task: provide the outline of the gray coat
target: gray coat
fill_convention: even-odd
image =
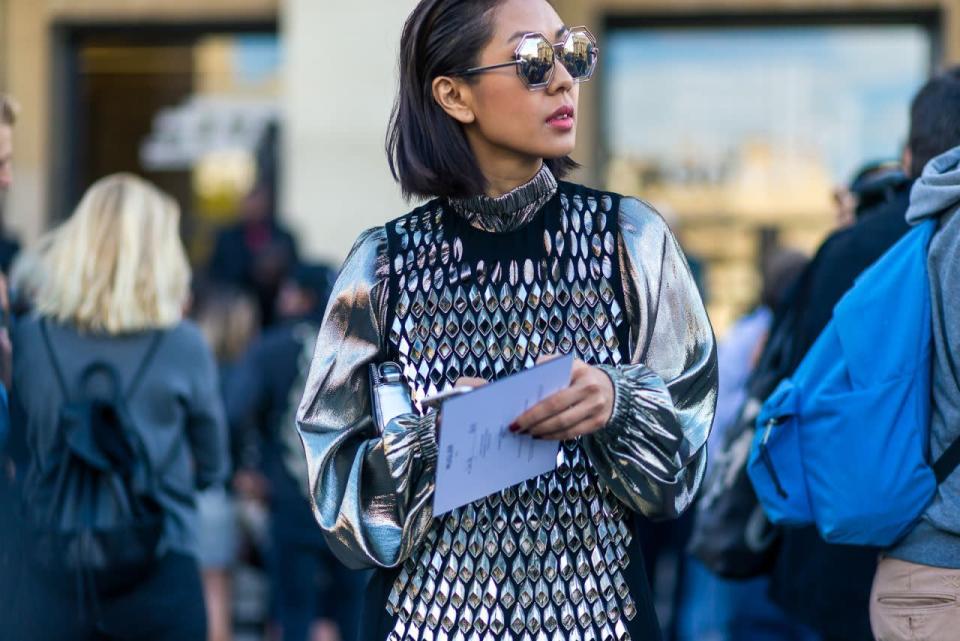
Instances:
[[[939,228],[932,240],[928,255],[928,266],[932,298],[934,353],[933,392],[933,408],[931,425],[930,452],[933,461],[955,440],[960,437],[960,214],[960,146],[930,161],[913,189],[907,220],[913,225],[932,218],[939,219]],[[960,469],[956,469],[939,488],[933,502],[916,528],[889,554],[895,558],[931,566],[960,569]]]
[[[190,322],[183,322],[165,332],[136,392],[126,403],[154,467],[162,461],[170,463],[160,474],[161,490],[160,501],[167,514],[164,543],[169,550],[195,555],[197,542],[197,520],[194,495],[196,489],[223,482],[229,471],[227,433],[215,361],[198,328]],[[58,434],[58,414],[63,397],[49,353],[42,337],[39,318],[27,318],[16,325],[13,336],[14,354],[13,386],[15,401],[22,410],[28,460],[25,480],[27,491],[36,480],[39,466],[48,464],[55,450]],[[82,370],[91,362],[101,360],[113,365],[120,375],[124,388],[128,388],[150,344],[153,333],[148,332],[114,336],[79,333],[75,328],[46,321],[51,343],[71,396],[76,394],[76,382]]]

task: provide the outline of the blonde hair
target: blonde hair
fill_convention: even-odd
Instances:
[[[181,320],[189,297],[190,269],[179,233],[179,208],[175,200],[141,178],[128,174],[116,174],[101,179],[87,191],[71,217],[37,242],[36,310],[41,314],[75,326],[83,331],[100,331],[115,334],[174,326]]]
[[[218,363],[224,364],[236,362],[246,351],[259,326],[259,311],[254,299],[240,290],[219,287],[215,290],[210,289],[194,301],[194,318],[212,349]]]

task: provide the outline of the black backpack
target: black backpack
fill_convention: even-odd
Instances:
[[[78,394],[71,396],[43,320],[41,330],[64,400],[59,409],[56,454],[51,461],[42,461],[38,481],[31,484],[24,506],[28,523],[31,527],[34,559],[43,569],[58,573],[76,573],[79,581],[90,581],[100,590],[120,588],[143,578],[157,560],[164,526],[164,511],[158,500],[158,480],[126,403],[136,392],[160,344],[163,334],[156,332],[125,395],[117,369],[103,361],[93,362],[82,371],[77,382]],[[99,377],[110,383],[111,395],[90,395],[90,383]],[[178,448],[174,447],[161,469],[167,465]]]

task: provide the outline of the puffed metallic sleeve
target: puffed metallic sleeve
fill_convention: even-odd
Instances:
[[[662,218],[650,207],[635,199],[623,198],[620,211],[620,243],[621,267],[631,328],[631,364],[617,367],[603,367],[615,385],[614,411],[606,427],[584,439],[584,446],[605,485],[625,504],[653,519],[676,518],[691,504],[702,479],[706,463],[706,444],[715,411],[718,380],[715,340],[702,300],[680,247]]]
[[[314,514],[334,554],[350,568],[393,567],[403,562],[426,535],[431,524],[437,448],[434,414],[420,415],[413,411],[393,419],[379,435],[371,415],[368,365],[385,359],[385,338],[382,329],[385,324],[388,268],[384,255],[386,242],[384,229],[372,229],[361,235],[348,257],[337,280],[321,328],[305,391],[298,411],[297,424],[306,457],[309,486]]]

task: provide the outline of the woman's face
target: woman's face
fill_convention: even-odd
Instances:
[[[551,81],[545,88],[531,90],[522,82],[513,66],[487,71],[472,77],[464,86],[464,99],[472,116],[472,122],[464,122],[464,129],[477,158],[507,155],[533,159],[558,158],[571,154],[575,146],[578,88],[563,65],[556,63]],[[476,66],[487,66],[512,61],[519,42],[524,33],[541,33],[552,43],[560,42],[566,34],[566,27],[551,5],[544,0],[506,0],[495,9],[493,36],[481,53]]]

